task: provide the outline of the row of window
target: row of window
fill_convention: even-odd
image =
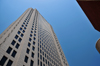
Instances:
[[[32,38],[33,34],[32,36],[33,31],[33,27],[31,30],[30,38],[29,36],[29,41],[27,46],[29,47],[26,48],[26,52],[29,56],[29,53],[31,53],[31,57],[34,58],[34,53],[30,51],[31,49],[30,48],[32,47],[32,50],[35,51],[35,47],[34,46],[35,46],[35,42],[36,38],[34,36],[32,41]],[[29,57],[26,55],[25,54],[24,62],[27,63],[28,63]],[[32,59],[29,61],[30,62],[30,66],[33,66],[34,62]],[[33,44],[32,46],[31,42],[33,42]],[[33,35],[36,36],[36,34]],[[36,33],[35,31],[34,33]],[[35,41],[33,41],[33,40],[34,40]]]

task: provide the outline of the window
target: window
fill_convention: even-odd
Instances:
[[[36,34],[33,35],[36,36]]]
[[[14,57],[15,57],[15,56],[17,52],[14,50],[11,56]]]
[[[3,66],[5,63],[7,59],[7,57],[5,56],[3,56],[0,62],[0,65]]]
[[[22,30],[22,28],[19,29]]]
[[[28,60],[28,57],[26,55],[24,60],[27,64]]]
[[[29,53],[29,51],[30,51],[27,47],[26,53],[30,54]]]
[[[36,31],[33,32],[36,33]]]
[[[28,44],[29,48],[31,44],[29,42]]]
[[[42,62],[40,62],[40,66],[42,66]]]
[[[25,24],[24,21],[23,24]]]
[[[40,53],[42,53],[42,50],[40,48]]]
[[[39,58],[39,54],[38,52],[38,56]]]
[[[39,58],[38,60],[38,66],[39,64]]]
[[[32,28],[31,28],[32,30],[34,29]]]
[[[6,66],[11,66],[13,62],[12,60],[9,60]]]
[[[22,32],[18,31],[17,33],[20,34]]]
[[[43,58],[43,63],[44,61],[44,56]]]
[[[33,33],[33,31],[30,32]]]
[[[22,40],[20,37],[18,41],[21,42]]]
[[[24,27],[24,25],[21,26]]]
[[[29,39],[30,43],[32,39],[30,37]]]
[[[36,40],[35,36],[33,39]]]
[[[32,34],[30,34],[30,37],[32,37]]]
[[[42,60],[42,55],[40,55],[40,59]]]
[[[16,42],[14,39],[11,44],[14,45]]]
[[[28,26],[26,25],[25,25],[26,27]]]
[[[45,66],[45,64],[42,65]]]
[[[16,35],[15,38],[16,40],[18,37],[18,35]]]
[[[32,48],[33,52],[35,49],[34,45]]]
[[[23,28],[26,29],[26,27]]]
[[[23,33],[25,33],[25,30],[23,30]]]
[[[47,64],[47,60],[45,59],[46,64]]]
[[[35,42],[33,40],[33,45],[35,45]]]
[[[34,53],[32,51],[31,57],[34,58]]]
[[[22,37],[25,35],[21,34],[21,38]]]
[[[18,49],[20,45],[17,43],[15,47]]]
[[[9,54],[10,54],[10,53],[12,49],[13,48],[9,47],[6,52]]]
[[[30,65],[31,66],[33,66],[33,62],[34,63],[32,59]]]

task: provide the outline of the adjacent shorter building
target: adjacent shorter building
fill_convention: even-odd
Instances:
[[[78,3],[83,10],[86,15],[95,29],[100,32],[100,0],[77,0]],[[100,40],[100,39],[99,39],[96,44],[96,48],[100,54],[100,41],[99,43]]]
[[[64,54],[62,50],[58,40],[55,33],[54,32],[52,27],[51,26],[43,17],[37,10],[32,8],[28,8],[21,16],[6,29],[0,36],[0,65],[3,66],[69,66]]]
[[[92,24],[94,28],[100,32],[100,0],[77,0],[78,3],[88,18]]]

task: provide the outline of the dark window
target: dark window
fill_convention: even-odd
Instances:
[[[20,34],[22,32],[18,31],[17,33]]]
[[[34,58],[34,53],[32,51],[31,57]]]
[[[40,59],[42,60],[42,55],[40,55]]]
[[[42,65],[45,66],[45,64]]]
[[[24,27],[24,25],[21,26]]]
[[[40,66],[42,66],[42,62],[40,62]]]
[[[38,60],[38,66],[39,64],[39,58]]]
[[[16,35],[15,38],[16,40],[18,37],[18,35]]]
[[[28,26],[26,25],[25,25],[26,27]]]
[[[33,40],[33,45],[35,45],[35,42]]]
[[[17,43],[15,47],[18,49],[20,45]]]
[[[36,33],[36,31],[33,32]]]
[[[21,34],[21,38],[22,37],[25,35]]]
[[[33,35],[36,36],[36,34]]]
[[[35,36],[33,39],[36,40]]]
[[[30,34],[30,37],[32,37],[32,34]]]
[[[45,56],[46,58],[46,53]]]
[[[17,52],[14,50],[11,56],[14,57],[15,57],[15,56]]]
[[[39,54],[38,52],[38,56],[39,58]]]
[[[43,58],[43,63],[44,61],[44,56]]]
[[[29,48],[31,44],[29,42],[28,44]]]
[[[40,47],[41,49],[41,44]]]
[[[10,53],[12,49],[13,48],[9,47],[6,52],[9,54],[10,54]]]
[[[11,44],[14,45],[16,42],[14,39]]]
[[[22,28],[19,29],[22,30]]]
[[[31,66],[33,66],[33,62],[34,63],[32,59],[30,65]]]
[[[30,51],[27,47],[26,53],[30,54],[29,53],[29,51]]]
[[[31,28],[32,30],[34,29],[32,28]]]
[[[25,33],[25,30],[23,30],[23,33]]]
[[[22,40],[20,37],[18,41],[21,42]]]
[[[24,21],[23,24],[25,24]]]
[[[13,62],[12,60],[9,60],[6,66],[11,66]]]
[[[26,55],[24,60],[27,64],[28,58],[28,57]]]
[[[33,52],[35,49],[34,45],[32,48]]]
[[[33,31],[30,32],[33,33]]]
[[[42,50],[40,48],[40,53],[42,53]]]
[[[46,64],[47,64],[47,60],[45,59]]]
[[[26,27],[23,28],[26,29]]]
[[[7,59],[7,57],[5,56],[3,56],[0,62],[0,65],[3,66]]]
[[[29,39],[30,43],[32,39],[30,37]]]

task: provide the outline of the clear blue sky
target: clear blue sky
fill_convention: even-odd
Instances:
[[[76,1],[77,0],[0,0],[0,34],[14,21],[28,8],[33,7],[31,8],[36,8],[40,13],[52,26],[57,36],[63,50],[68,62],[70,66],[100,66],[100,55],[97,51],[95,47],[96,40],[97,41],[100,37],[100,32],[99,32],[96,30],[95,30],[86,16]]]

